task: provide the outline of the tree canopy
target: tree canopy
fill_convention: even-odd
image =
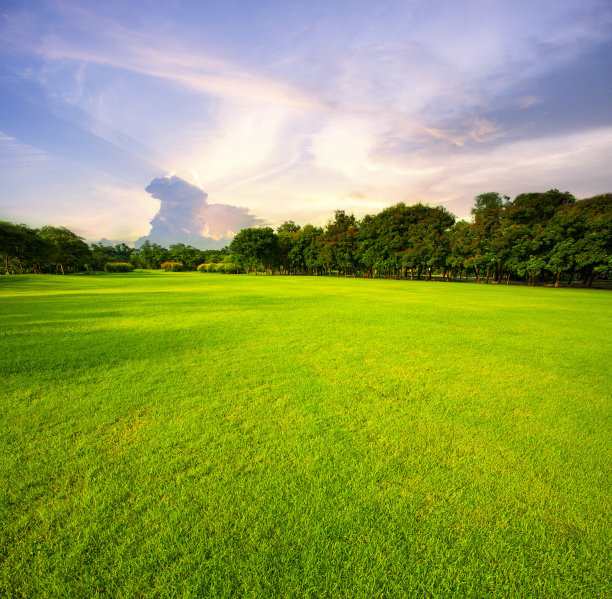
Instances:
[[[218,250],[201,250],[180,242],[165,248],[148,240],[138,249],[122,243],[113,245],[98,243],[87,245],[82,238],[65,228],[49,226],[34,230],[26,225],[0,222],[0,255],[4,273],[37,272],[71,273],[81,270],[102,270],[110,263],[128,263],[137,269],[158,269],[162,263],[178,263],[182,269],[209,272],[266,271],[270,273],[349,276],[459,279],[470,277],[482,282],[522,281],[532,285],[541,282],[557,285],[563,280],[570,284],[577,279],[589,287],[597,277],[612,278],[612,193],[579,200],[568,192],[552,189],[545,192],[521,193],[513,200],[496,192],[483,193],[474,198],[471,221],[458,221],[445,207],[399,203],[359,219],[339,209],[324,228],[287,221],[274,230],[269,226],[241,229],[228,247]],[[226,265],[219,268],[208,268],[212,264]]]

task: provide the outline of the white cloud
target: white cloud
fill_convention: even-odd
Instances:
[[[553,136],[534,140],[513,142],[498,146],[485,153],[480,152],[458,157],[447,157],[442,161],[443,167],[438,180],[430,183],[429,194],[435,197],[446,195],[453,198],[463,197],[466,203],[477,194],[493,189],[513,197],[523,192],[542,191],[552,188],[570,191],[578,197],[588,197],[608,190],[612,184],[608,166],[612,161],[612,127],[560,136]]]
[[[91,130],[106,139],[124,145],[129,135],[150,155],[162,156],[156,163],[224,204],[208,204],[205,198],[187,226],[185,207],[174,227],[213,237],[225,237],[254,218],[236,206],[247,206],[262,218],[276,224],[288,218],[322,224],[336,207],[355,211],[359,216],[399,201],[446,203],[467,212],[473,196],[492,187],[510,195],[533,188],[564,187],[579,195],[611,185],[606,180],[611,144],[608,130],[516,142],[505,141],[518,133],[500,118],[487,115],[538,107],[545,99],[529,90],[528,81],[566,64],[604,37],[605,16],[595,23],[578,1],[536,3],[524,1],[517,8],[508,2],[387,3],[386,8],[393,20],[365,19],[358,29],[344,21],[306,27],[291,37],[290,57],[277,48],[256,48],[261,55],[277,57],[271,62],[240,54],[235,47],[221,50],[208,41],[175,34],[194,29],[185,23],[148,29],[63,2],[55,3],[60,24],[24,10],[6,18],[0,32],[5,48],[37,57],[41,62],[22,75],[41,84],[53,100],[81,109],[92,118]],[[69,216],[75,209],[77,196],[86,190],[89,204],[81,207],[83,231],[100,227],[101,236],[119,238],[117,223],[135,223],[124,228],[129,239],[145,234],[158,205],[139,188],[109,185],[107,181],[84,184],[81,176],[64,211]],[[255,49],[250,39],[240,39],[240,49]],[[1,144],[19,143],[0,135]],[[30,162],[44,159],[44,155],[27,157]],[[27,163],[24,149],[18,163]],[[94,10],[107,15],[114,11]]]
[[[173,243],[181,242],[199,247],[210,246],[211,239],[217,241],[230,239],[243,228],[254,226],[262,222],[248,212],[247,208],[221,204],[208,204],[208,194],[176,176],[153,179],[145,190],[160,202],[159,209],[151,221],[151,229],[146,237],[151,241],[168,246]]]
[[[291,106],[302,109],[323,108],[323,103],[304,90],[281,81],[248,72],[236,64],[198,52],[194,53],[181,47],[180,41],[176,39],[164,39],[161,33],[151,34],[131,30],[115,21],[92,16],[83,11],[72,9],[72,25],[81,33],[89,33],[85,46],[76,36],[62,36],[47,34],[39,40],[33,36],[21,37],[16,29],[4,38],[14,45],[37,53],[48,61],[73,61],[82,67],[83,64],[102,65],[166,80],[199,92],[228,99],[241,99],[248,98],[253,101]]]

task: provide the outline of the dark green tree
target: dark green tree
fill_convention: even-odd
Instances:
[[[320,261],[329,273],[333,270],[347,274],[355,275],[355,268],[357,260],[357,237],[359,226],[354,215],[348,215],[342,210],[336,210],[333,221],[329,221],[323,234],[319,239]]]
[[[178,243],[169,246],[169,258],[170,260],[182,263],[187,270],[195,270],[199,264],[204,263],[204,252],[190,245],[186,245],[182,243]]]
[[[51,250],[51,244],[39,236],[38,231],[23,224],[15,224],[7,222],[0,222],[0,254],[5,273],[24,272],[40,272],[44,265],[48,260]]]
[[[474,219],[472,230],[472,241],[474,253],[471,262],[479,281],[482,273],[485,277],[485,282],[488,283],[493,268],[495,281],[499,281],[503,265],[504,255],[503,248],[497,241],[501,232],[502,220],[502,214],[505,207],[504,200],[497,192],[489,192],[476,197],[471,213]]]
[[[547,234],[547,224],[563,206],[572,206],[576,201],[573,195],[568,192],[561,192],[555,188],[544,193],[527,193],[519,195],[504,208],[500,233],[500,251],[504,253],[505,259],[505,266],[522,278],[527,277],[529,285],[534,285],[538,277],[547,271],[548,255],[552,249],[555,240]]]
[[[555,274],[555,286],[559,285],[561,275],[566,272],[572,277],[577,273],[581,278],[584,285],[590,287],[597,273],[610,277],[612,265],[612,194],[604,194],[562,206],[548,223],[546,233],[550,249],[547,255],[547,268]]]
[[[151,270],[155,269],[159,269],[161,264],[169,259],[169,251],[160,245],[146,240],[141,247],[135,250],[129,259],[136,268],[147,269]]]
[[[446,258],[446,265],[453,275],[461,279],[464,270],[470,266],[470,261],[474,248],[474,244],[472,232],[472,224],[462,220],[455,224],[449,233],[449,251]]]
[[[312,275],[317,274],[320,266],[319,257],[319,239],[323,234],[323,230],[310,224],[308,224],[294,233],[293,244],[289,254],[289,259],[299,273]]]
[[[292,252],[301,227],[292,221],[286,221],[277,228],[278,252],[278,260],[281,270],[288,274],[295,271],[299,266],[299,261],[295,260]]]
[[[66,274],[70,271],[74,272],[84,268],[90,261],[92,254],[90,248],[83,240],[83,238],[64,227],[45,226],[39,230],[39,236],[49,244],[48,264],[55,267],[56,271]]]
[[[272,269],[278,262],[278,241],[273,229],[269,227],[263,228],[249,228],[241,230],[234,238],[229,246],[232,255],[237,264],[248,272],[253,269],[257,275],[257,268]]]
[[[405,249],[402,255],[402,265],[410,270],[412,275],[416,269],[418,279],[422,272],[426,272],[427,280],[431,279],[432,274],[435,269],[446,269],[446,260],[450,250],[450,242],[449,233],[455,220],[454,216],[443,207],[431,207],[419,203],[415,205],[408,207],[405,216],[407,224],[405,235]]]

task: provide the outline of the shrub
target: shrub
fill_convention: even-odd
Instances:
[[[161,264],[161,268],[168,272],[180,272],[184,270],[184,266],[182,263],[178,262],[166,261]]]
[[[238,269],[237,265],[236,265],[232,263],[223,263],[218,266],[220,266],[219,271],[224,273],[227,274],[233,274],[237,273]]]
[[[201,264],[197,266],[196,270],[199,272],[207,272],[207,267],[210,265],[206,264]]]
[[[124,262],[109,262],[105,264],[105,271],[112,273],[120,273],[131,272],[134,270],[134,266],[132,264]]]
[[[210,263],[212,264],[208,264],[207,267],[206,271],[210,273],[218,272],[218,266],[220,266],[216,263]]]

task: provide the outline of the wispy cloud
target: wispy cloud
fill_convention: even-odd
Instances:
[[[528,95],[517,98],[516,103],[520,109],[526,109],[531,107],[540,104],[544,101],[542,97],[534,95]]]
[[[581,194],[605,183],[600,156],[609,156],[611,140],[602,122],[577,118],[605,99],[601,89],[586,85],[562,107],[555,100],[566,75],[574,81],[591,68],[595,82],[606,64],[583,58],[612,40],[612,7],[597,0],[442,1],[335,2],[249,3],[248,12],[200,2],[151,5],[145,13],[137,3],[33,1],[4,9],[0,24],[0,50],[6,60],[0,83],[15,100],[15,113],[0,119],[8,143],[21,143],[62,164],[57,173],[80,167],[83,175],[71,178],[74,197],[93,197],[90,206],[102,207],[100,189],[109,193],[108,210],[118,215],[124,202],[144,212],[129,230],[143,235],[158,204],[141,190],[150,179],[171,172],[228,207],[245,206],[270,223],[286,219],[324,221],[335,207],[369,213],[396,201],[444,202],[467,213],[472,196],[493,187],[510,194],[540,180]],[[206,235],[225,235],[240,223],[241,214],[206,203],[210,222],[218,222]],[[114,215],[96,217],[84,210],[87,227],[116,227]],[[20,153],[23,172],[34,173],[33,158]],[[41,203],[59,202],[60,192],[45,195]],[[88,183],[93,166],[105,176]],[[103,230],[100,236],[118,238],[111,230]],[[560,153],[557,143],[574,144]],[[23,96],[27,110],[16,111]],[[114,172],[123,182],[108,182]]]
[[[19,21],[13,20],[10,27],[4,27],[0,36],[3,42],[35,53],[48,61],[72,61],[80,64],[89,64],[105,66],[158,78],[184,86],[195,91],[230,99],[242,99],[247,98],[251,101],[286,105],[302,109],[325,107],[324,103],[304,90],[281,81],[254,74],[229,61],[186,49],[177,38],[165,38],[163,32],[150,33],[134,30],[112,19],[105,18],[78,5],[57,4],[60,12],[70,19],[71,35],[59,35],[53,32],[43,33],[40,38],[30,35],[25,35]],[[31,24],[32,15],[28,15],[23,21]]]
[[[497,146],[486,153],[479,152],[463,156],[448,157],[443,161],[440,176],[437,181],[430,181],[429,194],[459,197],[471,189],[475,189],[485,181],[489,187],[512,197],[525,191],[544,191],[553,187],[571,191],[585,197],[601,193],[609,189],[612,181],[606,167],[612,160],[612,127],[606,129],[589,131],[559,136],[552,136],[535,140],[517,141]]]

